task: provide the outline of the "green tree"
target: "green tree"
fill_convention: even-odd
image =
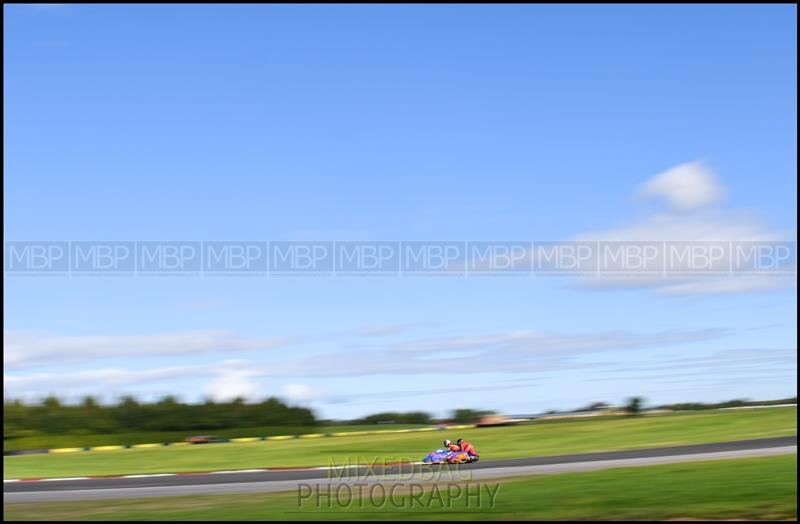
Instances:
[[[454,422],[469,423],[478,421],[481,417],[494,414],[494,411],[477,410],[461,408],[453,411],[452,418]]]
[[[643,400],[641,397],[636,396],[628,399],[628,401],[625,407],[625,410],[628,414],[635,415],[640,413],[642,408]]]

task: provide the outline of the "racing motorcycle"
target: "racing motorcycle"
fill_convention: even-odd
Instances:
[[[431,452],[421,460],[422,462],[428,464],[461,464],[478,461],[478,456],[473,456],[465,452],[455,452],[450,450],[438,449]]]

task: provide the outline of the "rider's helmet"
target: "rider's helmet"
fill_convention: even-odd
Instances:
[[[456,444],[460,446],[462,444],[463,440],[464,439],[459,438],[456,442]]]
[[[445,439],[443,443],[446,448],[450,446],[451,445],[451,441],[449,439]]]

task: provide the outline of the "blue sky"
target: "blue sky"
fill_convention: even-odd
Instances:
[[[4,5],[4,233],[6,240],[559,240],[582,238],[677,240],[794,240],[796,236],[796,6],[128,6]],[[314,408],[321,417],[351,417],[377,411],[422,409],[441,414],[457,406],[525,413],[644,395],[650,403],[796,395],[796,279],[739,281],[592,285],[577,278],[166,278],[27,278],[6,275],[4,291],[5,394],[33,399],[52,392],[72,399],[91,392],[109,400],[128,392],[150,399],[172,392],[186,398],[277,395]]]

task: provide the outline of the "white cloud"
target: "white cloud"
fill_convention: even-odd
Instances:
[[[238,360],[214,363],[142,369],[105,368],[73,372],[23,373],[7,373],[4,378],[7,395],[14,397],[38,397],[53,393],[64,396],[80,393],[118,394],[157,382],[174,383],[178,381],[210,380],[205,392],[220,400],[241,396],[249,400],[270,393],[259,381],[264,378],[317,377],[346,377],[370,375],[447,374],[452,376],[481,373],[498,373],[513,374],[606,367],[605,363],[579,361],[576,357],[601,354],[606,351],[637,350],[719,339],[730,333],[725,329],[703,329],[691,331],[673,330],[649,333],[619,331],[579,334],[524,331],[472,336],[420,339],[398,344],[386,344],[357,350],[349,349],[269,365]],[[283,388],[282,395],[297,402],[328,401],[344,393],[339,391],[335,394],[293,381]],[[472,352],[472,358],[464,358],[464,350]]]
[[[659,197],[665,199],[671,207],[677,210],[688,210],[702,208],[720,201],[725,195],[725,190],[719,183],[711,170],[703,164],[695,161],[676,166],[653,177],[640,187],[638,194],[644,197]]]
[[[668,209],[653,213],[639,220],[608,229],[581,233],[564,242],[534,242],[533,249],[522,247],[512,262],[520,267],[530,267],[543,276],[551,274],[568,275],[572,272],[579,288],[595,290],[644,289],[662,295],[699,295],[750,292],[796,288],[795,248],[792,243],[795,233],[773,230],[754,210],[713,207],[727,192],[710,170],[700,162],[689,162],[660,173],[640,186],[638,195],[664,198],[669,205]],[[490,256],[483,260],[481,270],[492,271],[509,263],[508,256],[496,257]],[[645,268],[642,257],[636,258],[645,248],[657,254]],[[450,270],[463,271],[466,264],[452,264]],[[585,257],[576,264],[579,251]]]
[[[74,394],[82,392],[87,393],[120,394],[131,389],[147,385],[164,382],[169,384],[182,380],[199,380],[207,377],[212,379],[205,391],[214,399],[221,401],[242,397],[249,400],[257,397],[259,393],[257,378],[267,374],[262,370],[254,369],[246,362],[238,360],[231,360],[218,363],[159,367],[147,369],[103,368],[71,372],[55,372],[23,374],[5,374],[4,385],[8,394],[32,398],[41,397],[52,393],[61,396]]]
[[[71,372],[58,372],[34,373],[21,375],[11,374],[4,375],[4,386],[12,396],[42,396],[52,393],[61,395],[78,391],[103,392],[120,391],[127,387],[166,381],[172,382],[181,379],[202,377],[214,374],[216,366],[204,365],[184,365],[182,366],[172,366],[141,370],[135,370],[120,368],[102,368]]]
[[[688,213],[662,213],[649,216],[640,222],[616,228],[585,233],[576,236],[574,240],[635,241],[775,241],[788,239],[788,234],[769,230],[765,222],[754,212],[746,210],[701,210]]]
[[[717,339],[729,334],[727,330],[715,328],[689,331],[672,330],[652,333],[637,333],[618,331],[582,334],[556,333],[529,331],[498,333],[486,335],[421,339],[387,345],[333,352],[271,366],[270,374],[278,376],[317,377],[334,377],[383,374],[395,375],[408,374],[437,374],[446,373],[452,375],[486,373],[525,373],[594,367],[598,364],[575,361],[575,357],[609,351],[642,349]]]
[[[716,380],[728,377],[741,377],[749,384],[759,377],[771,377],[785,382],[787,376],[796,377],[797,357],[797,349],[783,348],[742,348],[720,350],[708,355],[661,359],[638,363],[632,363],[622,368],[608,369],[604,375],[587,379],[591,381],[628,381],[632,375],[637,378],[655,382],[688,383],[696,379],[705,380]]]
[[[723,196],[726,191],[707,168],[698,162],[690,162],[661,173],[645,183],[639,190],[639,195],[664,197],[671,206],[670,210],[651,215],[638,222],[610,229],[584,233],[576,236],[573,240],[583,241],[650,242],[776,242],[794,238],[792,234],[771,230],[760,216],[751,210],[712,208]],[[578,282],[581,287],[598,290],[631,289],[636,288],[649,289],[660,295],[693,295],[750,292],[786,288],[797,284],[794,274],[776,274],[754,274],[671,276],[654,275],[641,277],[629,274],[622,277],[604,275],[581,278]],[[735,254],[731,251],[718,260],[719,267],[734,267],[730,259]]]
[[[676,296],[706,294],[729,294],[784,289],[792,285],[796,286],[796,278],[789,276],[755,276],[742,276],[715,278],[708,278],[689,281],[677,282],[670,285],[661,286],[655,291],[659,294]]]
[[[343,400],[347,401],[357,401],[361,403],[384,402],[395,399],[419,396],[430,397],[455,393],[474,393],[490,391],[521,389],[528,389],[541,384],[541,379],[537,377],[537,379],[516,379],[506,380],[500,383],[471,385],[457,387],[435,388],[429,388],[421,390],[402,390],[371,392],[366,400],[354,397]]]
[[[445,353],[467,350],[485,350],[498,349],[522,352],[529,356],[543,356],[573,354],[600,350],[634,348],[673,344],[719,337],[725,334],[725,330],[717,329],[707,329],[692,331],[679,331],[675,330],[650,333],[636,333],[625,331],[610,331],[581,334],[526,330],[522,330],[482,335],[419,339],[387,346],[388,352],[402,354],[404,359],[410,352],[428,354],[440,352]]]
[[[284,386],[282,390],[283,397],[288,400],[294,402],[304,403],[315,400],[319,400],[327,397],[327,394],[319,390],[305,384],[300,384],[296,383]]]
[[[789,234],[770,230],[756,215],[747,211],[708,210],[689,213],[661,214],[649,217],[640,223],[609,230],[586,233],[574,238],[581,241],[590,240],[628,242],[744,242],[751,241],[769,243],[792,238]],[[634,276],[616,277],[612,275],[584,277],[579,280],[578,285],[587,289],[604,290],[643,288],[662,295],[696,295],[750,292],[785,289],[796,285],[796,278],[786,266],[784,273],[748,274],[744,273],[683,276],[672,275]],[[730,259],[736,257],[736,251],[732,249],[724,253],[714,264],[726,268],[736,266]]]
[[[280,338],[247,338],[238,336],[226,331],[191,331],[146,335],[106,335],[84,336],[51,335],[38,333],[14,331],[5,331],[4,336],[4,365],[12,367],[25,367],[47,365],[69,362],[121,357],[164,356],[208,354],[218,352],[253,351],[272,349],[289,345],[294,339]]]
[[[208,392],[215,401],[229,401],[238,398],[242,398],[248,400],[253,400],[258,396],[259,390],[258,383],[253,379],[260,374],[252,369],[243,368],[239,367],[240,362],[226,362],[227,366],[223,366],[219,371],[217,376],[211,382],[208,388]]]

